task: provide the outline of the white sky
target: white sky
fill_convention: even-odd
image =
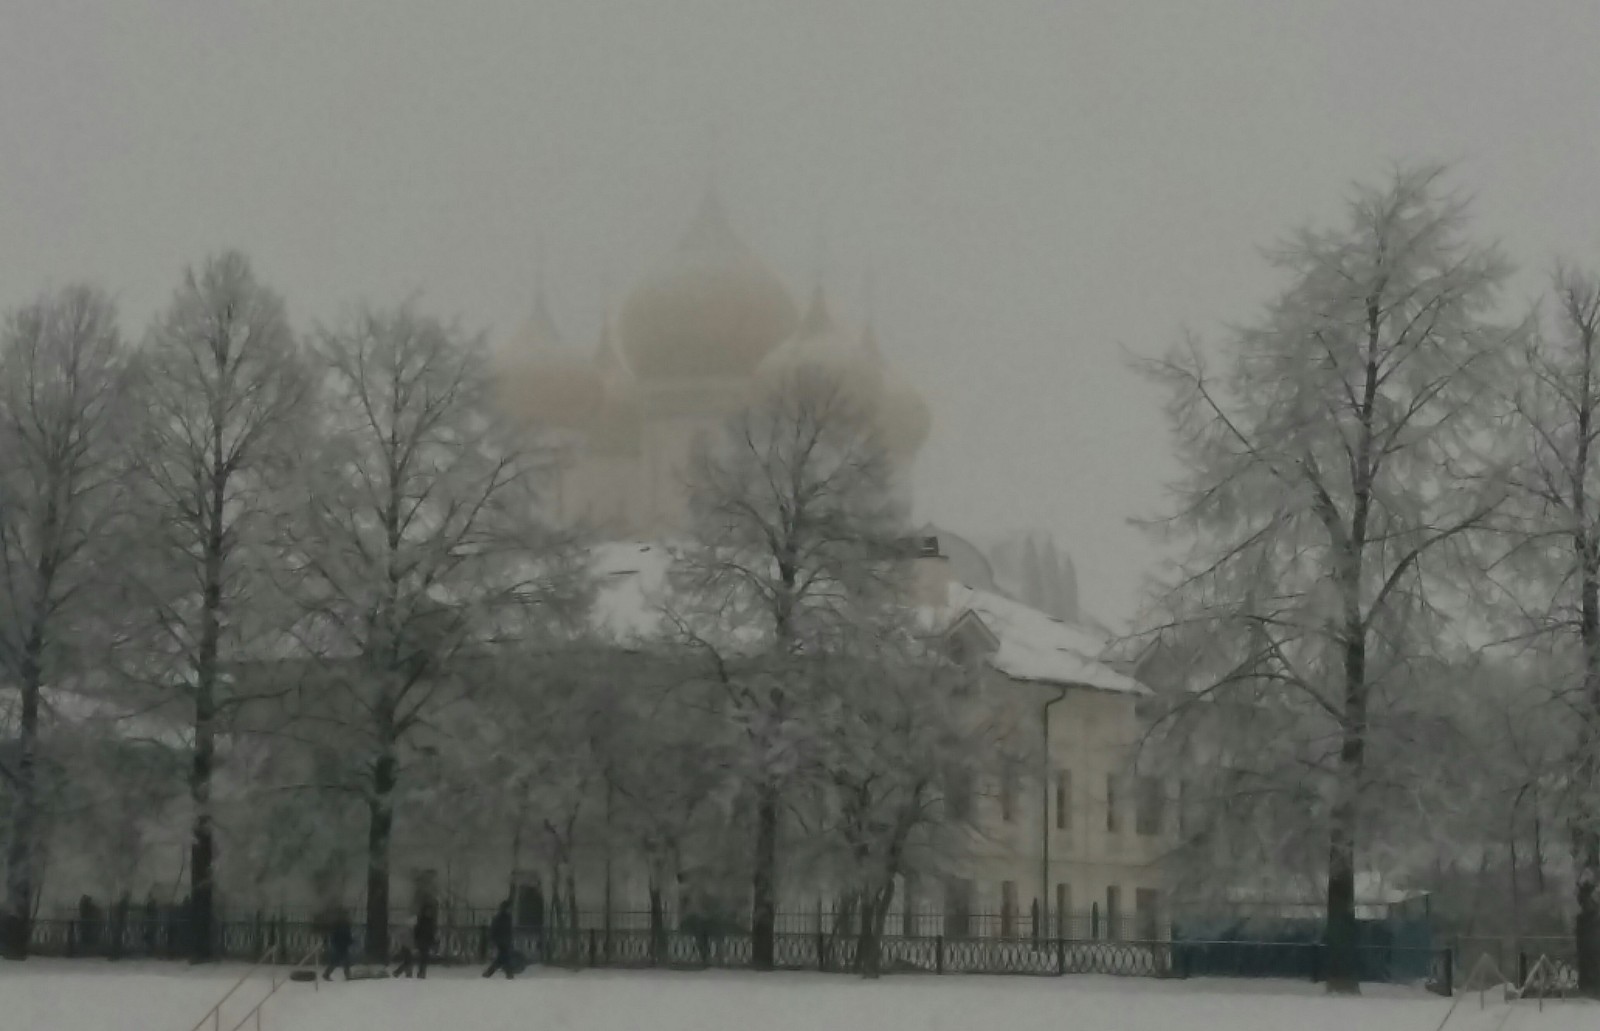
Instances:
[[[525,315],[542,257],[553,309],[570,339],[591,340],[607,290],[613,300],[674,244],[713,166],[739,228],[803,297],[822,249],[835,307],[857,314],[864,270],[873,267],[882,347],[930,395],[935,433],[918,466],[921,514],[976,537],[1028,524],[1052,529],[1077,562],[1085,607],[1113,620],[1130,615],[1150,548],[1125,518],[1152,511],[1171,467],[1156,397],[1125,369],[1118,345],[1159,351],[1187,325],[1209,335],[1252,316],[1274,285],[1257,251],[1302,220],[1330,218],[1351,179],[1379,176],[1393,159],[1448,159],[1477,198],[1481,232],[1537,273],[1559,252],[1600,264],[1600,6],[1593,0],[1406,0],[1047,0],[805,2],[414,0],[0,0],[0,305],[12,306],[44,287],[87,276],[113,289],[135,334],[169,295],[183,265],[225,245],[245,248],[304,325],[361,298],[387,302],[419,288],[430,308],[503,333]]]

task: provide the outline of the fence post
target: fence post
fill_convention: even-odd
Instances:
[[[1442,979],[1444,994],[1453,997],[1454,954],[1452,949],[1446,949],[1444,953],[1443,975]]]
[[[1064,975],[1066,971],[1066,961],[1065,942],[1063,938],[1057,936],[1056,943],[1056,964],[1057,968],[1056,972],[1058,976]]]
[[[943,934],[936,936],[936,974],[942,974],[945,972],[945,940]]]
[[[595,929],[591,928],[589,932],[589,966],[592,968],[598,966],[598,933]]]
[[[1519,989],[1523,987],[1527,982],[1529,969],[1528,954],[1519,950],[1518,957],[1518,971],[1517,980]]]

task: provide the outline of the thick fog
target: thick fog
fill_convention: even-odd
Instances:
[[[1408,158],[1453,161],[1455,182],[1475,194],[1479,236],[1503,239],[1530,298],[1554,253],[1600,258],[1598,12],[1589,0],[1521,6],[1481,0],[1155,3],[707,2],[284,0],[257,4],[122,0],[57,4],[0,0],[0,306],[16,305],[46,286],[89,277],[114,291],[131,335],[168,299],[184,265],[225,246],[245,249],[303,327],[362,299],[388,302],[418,290],[430,308],[503,335],[527,315],[540,283],[569,342],[590,346],[602,313],[671,248],[713,178],[739,230],[802,299],[820,275],[839,312],[859,321],[868,279],[881,348],[930,398],[934,433],[917,466],[919,515],[979,537],[1030,524],[1050,529],[1076,561],[1085,609],[1113,621],[1130,616],[1152,546],[1124,520],[1153,510],[1171,463],[1158,396],[1126,369],[1122,348],[1162,350],[1187,326],[1204,334],[1253,318],[1275,284],[1258,251],[1298,223],[1333,217],[1347,184]]]

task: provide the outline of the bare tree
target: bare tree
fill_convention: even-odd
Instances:
[[[1479,456],[1493,381],[1517,332],[1486,321],[1508,268],[1497,252],[1465,240],[1466,203],[1440,192],[1440,169],[1399,170],[1384,188],[1361,188],[1348,206],[1348,225],[1336,232],[1300,232],[1274,258],[1293,281],[1260,321],[1230,341],[1226,373],[1216,377],[1195,344],[1145,368],[1170,394],[1168,412],[1184,476],[1174,487],[1175,511],[1151,526],[1188,547],[1151,620],[1159,633],[1203,642],[1201,680],[1182,695],[1178,713],[1220,712],[1223,700],[1239,727],[1266,732],[1222,756],[1241,773],[1256,762],[1250,745],[1267,745],[1304,793],[1325,836],[1329,990],[1357,990],[1355,893],[1359,835],[1374,796],[1367,752],[1389,704],[1403,699],[1408,668],[1431,654],[1442,628],[1436,590],[1464,567],[1459,552],[1499,502]]]
[[[471,648],[519,635],[529,613],[552,599],[551,553],[535,536],[532,487],[539,468],[533,454],[505,435],[492,410],[484,344],[404,306],[361,312],[342,330],[322,333],[316,353],[330,420],[324,457],[307,480],[305,521],[293,550],[294,589],[302,607],[301,642],[324,661],[331,698],[324,701],[360,764],[359,776],[368,811],[366,947],[374,958],[387,958],[393,806],[409,736],[471,690],[473,681],[453,666]]]
[[[969,824],[945,803],[944,787],[954,777],[965,784],[998,774],[1017,756],[1006,701],[983,695],[972,674],[943,658],[939,640],[922,640],[904,623],[904,611],[888,611],[876,624],[861,624],[846,650],[837,649],[813,675],[823,686],[819,708],[827,732],[818,753],[817,791],[825,842],[841,846],[845,892],[840,914],[857,927],[856,969],[868,978],[880,972],[881,943],[899,880],[911,874],[937,871],[971,842]]]
[[[851,624],[852,613],[894,591],[895,558],[904,530],[889,484],[890,463],[852,384],[815,367],[800,366],[732,420],[722,438],[697,451],[689,473],[693,544],[684,550],[673,574],[679,595],[695,600],[694,619],[681,621],[695,643],[710,645],[725,628],[746,628],[747,639],[734,645],[724,634],[717,662],[732,717],[747,734],[755,809],[752,893],[753,962],[759,970],[773,967],[779,821],[785,779],[797,768],[796,733],[807,733],[794,692],[804,684],[803,662]],[[729,649],[763,658],[730,676]]]
[[[1575,937],[1579,987],[1587,996],[1600,996],[1600,445],[1600,275],[1565,265],[1557,271],[1553,287],[1553,333],[1536,337],[1521,351],[1512,382],[1516,456],[1508,478],[1514,493],[1506,524],[1513,546],[1507,558],[1521,576],[1510,592],[1528,618],[1523,629],[1544,638],[1556,651],[1576,655],[1574,676],[1555,691],[1556,698],[1573,719],[1565,798],[1577,876]]]
[[[3,949],[6,958],[25,959],[29,949],[38,846],[39,789],[36,765],[43,688],[59,685],[71,668],[83,669],[83,607],[95,582],[109,578],[108,548],[98,547],[118,509],[113,498],[123,455],[117,433],[123,398],[125,362],[112,303],[103,292],[88,286],[74,286],[44,295],[9,315],[0,340],[0,677],[20,692],[16,768],[0,767],[13,796],[8,847]]]
[[[245,255],[228,251],[187,272],[169,308],[155,323],[133,366],[137,402],[143,410],[136,437],[136,492],[149,565],[134,605],[153,616],[155,636],[147,671],[178,690],[192,706],[193,748],[189,785],[193,813],[190,863],[192,951],[197,962],[212,959],[217,853],[212,793],[219,731],[236,700],[229,692],[224,663],[261,625],[250,626],[265,580],[259,548],[268,538],[288,471],[303,458],[297,446],[307,408],[309,378],[279,297],[258,282]]]

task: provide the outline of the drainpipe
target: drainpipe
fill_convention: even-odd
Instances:
[[[1041,841],[1042,845],[1040,911],[1047,930],[1052,905],[1049,892],[1050,876],[1050,853],[1051,819],[1050,792],[1051,784],[1050,731],[1049,716],[1051,707],[1065,699],[1068,688],[1063,686],[1058,688],[1056,697],[1044,703],[1041,712],[1043,745],[1042,803]],[[1042,929],[1036,928],[1036,938]]]

